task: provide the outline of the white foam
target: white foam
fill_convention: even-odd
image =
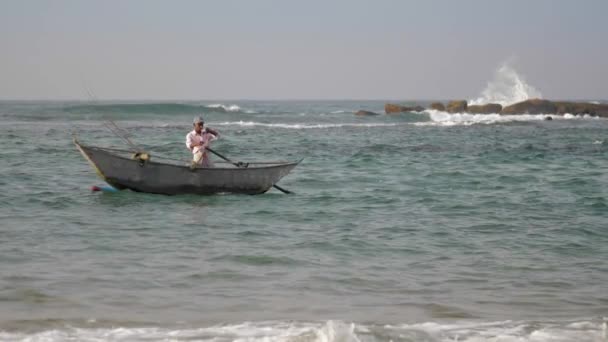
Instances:
[[[355,323],[348,324],[341,322],[329,321],[325,323],[271,322],[259,322],[253,323],[249,322],[233,325],[222,325],[200,328],[171,329],[156,327],[128,328],[101,328],[97,329],[75,328],[55,329],[31,334],[26,333],[0,332],[0,341],[28,342],[91,341],[249,341],[253,342],[280,341],[308,341],[331,342],[337,341],[344,342],[352,341],[359,342],[355,332]]]
[[[314,329],[316,337],[313,341],[323,342],[344,341],[361,342],[357,335],[355,331],[356,327],[354,323],[347,324],[342,322],[336,321],[328,321],[323,327]]]
[[[346,123],[324,124],[313,124],[295,123],[291,124],[283,123],[265,123],[249,121],[235,121],[233,122],[228,122],[214,123],[214,125],[225,126],[259,127],[281,128],[290,129],[315,129],[330,128],[353,127],[389,127],[402,125],[404,124],[392,123]]]
[[[497,103],[506,106],[532,98],[542,98],[542,94],[538,90],[526,83],[525,79],[516,72],[507,62],[499,67],[495,73],[494,79],[488,83],[486,87],[478,98],[469,101],[469,105],[477,105],[491,103]]]
[[[506,321],[502,322],[477,324],[473,323],[451,324],[444,325],[435,323],[428,323],[394,326],[396,327],[387,326],[387,329],[392,329],[398,331],[407,331],[416,330],[426,333],[429,341],[445,341],[474,342],[490,341],[511,342],[543,342],[548,341],[571,342],[599,342],[606,341],[606,322],[594,322],[552,323],[535,323]]]
[[[488,124],[512,122],[523,122],[542,121],[549,117],[555,120],[559,120],[566,119],[570,120],[575,119],[590,119],[597,120],[601,118],[588,115],[578,115],[566,114],[562,115],[548,114],[541,114],[535,115],[531,114],[513,115],[502,115],[497,113],[491,114],[450,113],[429,109],[429,110],[424,111],[429,114],[431,121],[413,123],[413,125],[420,126],[466,126],[476,124]]]
[[[568,342],[603,342],[607,341],[605,320],[575,322],[530,322],[514,321],[492,322],[462,322],[443,324],[434,322],[393,325],[363,325],[338,321],[316,322],[245,322],[240,324],[176,328],[152,327],[126,328],[122,327],[108,328],[82,328],[68,327],[38,332],[10,332],[0,331],[0,340],[17,342],[104,341],[256,341],[300,341],[329,342],[389,341],[396,340],[440,342],[547,342],[551,341]]]
[[[600,119],[600,117],[596,116],[592,116],[588,114],[579,114],[575,115],[573,114],[567,113],[563,115],[564,120],[565,119]]]

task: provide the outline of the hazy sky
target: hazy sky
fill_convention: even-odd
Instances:
[[[608,1],[508,0],[382,1],[280,0],[206,1],[54,1],[0,0],[0,99],[88,99],[87,88],[99,99],[425,99],[474,98],[479,95],[500,65],[506,60],[548,99],[608,99]]]

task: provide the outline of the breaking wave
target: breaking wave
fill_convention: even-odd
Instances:
[[[316,342],[361,341],[379,342],[383,341],[474,342],[496,341],[509,342],[545,341],[576,342],[593,342],[606,341],[607,335],[606,321],[601,319],[588,321],[566,322],[533,322],[511,321],[482,323],[476,322],[466,322],[447,324],[430,322],[426,323],[389,325],[379,324],[358,324],[339,321],[316,322],[247,322],[238,324],[203,327],[162,327],[154,326],[134,327],[106,326],[95,327],[95,323],[77,327],[68,325],[38,332],[26,332],[0,331],[0,340],[5,341],[51,342],[68,341],[288,341]]]
[[[482,91],[481,95],[477,99],[469,100],[469,105],[475,105],[491,103],[497,103],[506,106],[532,98],[542,98],[542,94],[537,89],[526,83],[525,79],[520,75],[506,62],[496,70],[493,80],[488,83],[486,88]]]
[[[355,128],[372,128],[391,127],[416,126],[467,126],[481,124],[497,124],[513,122],[538,122],[547,120],[549,117],[553,120],[559,121],[572,120],[606,120],[606,119],[588,115],[578,115],[566,114],[562,115],[548,114],[531,115],[533,114],[512,115],[490,114],[450,113],[433,110],[427,110],[419,114],[411,114],[417,117],[417,121],[399,122],[378,122],[358,123],[346,122],[324,123],[315,122],[307,123],[278,123],[276,122],[272,123],[252,121],[225,121],[221,122],[211,121],[208,124],[213,127],[223,127],[264,128],[286,129],[291,130],[324,129]],[[120,125],[129,128],[145,127],[176,128],[183,128],[185,124],[181,123],[176,124],[163,121],[150,121],[143,123],[139,121],[123,121]],[[82,124],[86,125],[87,121]]]
[[[218,110],[222,112],[242,112],[241,108],[237,105],[233,105],[215,104],[211,104],[204,107],[215,110]],[[254,111],[245,111],[249,113],[254,113]]]

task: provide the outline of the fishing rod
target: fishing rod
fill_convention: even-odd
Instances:
[[[118,126],[115,122],[110,119],[106,119],[103,121],[103,125],[132,149],[136,152],[141,152],[141,148],[129,139],[129,132],[126,131]],[[80,77],[80,81],[89,99],[89,104],[95,105],[100,101],[94,91],[90,88],[84,80],[81,74]]]
[[[121,139],[125,143],[136,153],[145,153],[141,147],[133,142],[129,137],[130,134],[125,130],[118,126],[114,121],[110,119],[103,120],[103,125],[115,135]],[[90,89],[84,80],[81,75],[81,81],[91,104],[95,104],[99,103],[98,98],[92,89]]]
[[[105,120],[103,124],[107,128],[124,142],[136,152],[143,152],[143,150],[140,146],[136,144],[128,137],[129,133],[120,127],[112,120]]]

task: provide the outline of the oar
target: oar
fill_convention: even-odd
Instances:
[[[236,163],[232,161],[226,157],[219,153],[215,151],[208,147],[205,149],[212,153],[224,160],[238,167],[242,167],[243,164],[241,163]],[[277,189],[286,194],[291,194],[292,192],[281,187],[275,184],[275,185],[272,186]]]

